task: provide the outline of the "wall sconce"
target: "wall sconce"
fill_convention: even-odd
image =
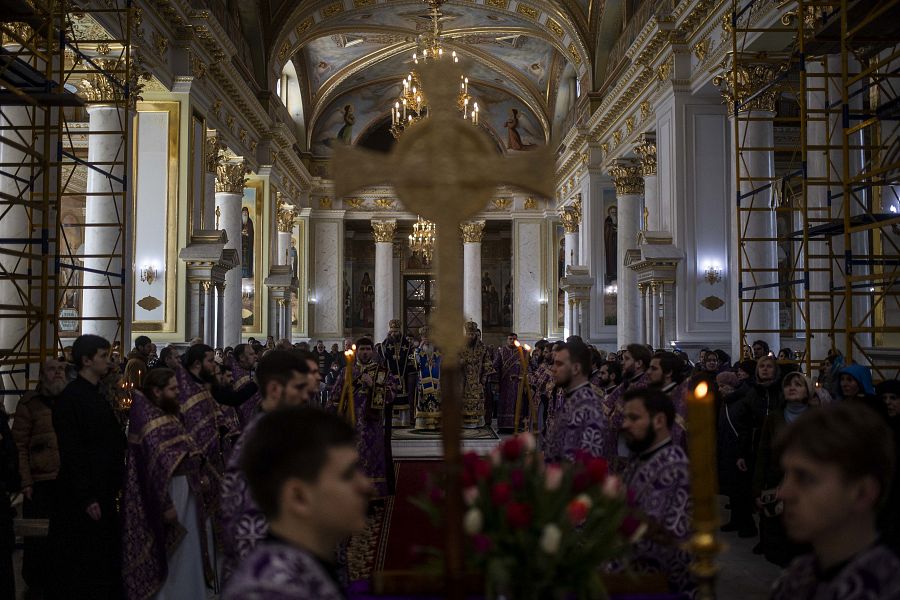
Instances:
[[[722,271],[720,266],[715,264],[708,264],[705,269],[704,273],[704,277],[707,282],[711,285],[718,283],[722,281]]]
[[[158,271],[155,265],[151,264],[145,264],[140,268],[139,273],[140,281],[145,282],[149,285],[152,285],[154,281],[158,280]]]
[[[606,296],[616,296],[618,291],[618,289],[617,284],[612,284],[605,287],[604,292]]]
[[[252,298],[253,290],[252,286],[243,286],[242,289],[242,298],[244,299],[248,299]]]

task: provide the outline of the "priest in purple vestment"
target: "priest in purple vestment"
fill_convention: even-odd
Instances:
[[[558,347],[554,354],[553,375],[556,385],[565,390],[565,396],[555,413],[549,427],[544,448],[544,457],[547,462],[573,461],[578,454],[588,453],[592,456],[605,458],[610,450],[602,445],[607,438],[604,434],[608,424],[601,406],[601,399],[588,380],[591,367],[591,357],[589,347],[581,341],[573,340]]]
[[[225,558],[224,571],[225,581],[239,563],[268,534],[268,524],[263,513],[250,495],[245,475],[239,468],[244,442],[250,436],[262,414],[282,408],[307,404],[314,388],[310,384],[308,363],[296,351],[274,350],[266,354],[260,361],[256,372],[263,398],[259,405],[259,410],[248,423],[236,444],[228,463],[223,481],[221,505],[222,534]]]
[[[337,576],[337,568],[334,562],[334,549],[348,537],[365,529],[368,500],[372,491],[371,482],[362,471],[353,428],[339,417],[311,407],[291,407],[264,414],[250,433],[241,453],[240,467],[245,474],[252,494],[269,523],[269,534],[240,564],[226,586],[222,600],[343,600],[346,596]]]
[[[689,386],[688,380],[682,380],[683,361],[675,354],[671,352],[661,351],[653,355],[647,370],[649,386],[658,389],[668,396],[672,402],[675,409],[675,421],[671,432],[672,442],[687,450],[687,404],[686,400]]]
[[[516,344],[518,335],[510,332],[507,336],[507,344],[497,349],[493,367],[499,382],[499,399],[497,407],[498,431],[505,433],[512,433],[521,423],[514,423],[517,403],[520,407],[520,418],[528,417],[529,411],[526,392],[527,380],[527,371],[523,371],[522,364],[522,350]]]
[[[212,566],[206,532],[207,512],[212,503],[209,493],[210,476],[206,461],[179,418],[178,387],[175,372],[167,368],[151,370],[143,379],[143,393],[135,390],[129,414],[129,430],[124,497],[122,502],[123,524],[123,580],[127,597],[131,600],[143,600],[157,595],[167,598],[203,598],[208,584],[212,581]]]
[[[889,491],[895,468],[895,442],[882,417],[862,404],[836,403],[819,409],[806,411],[783,432],[776,444],[785,474],[777,495],[783,504],[783,519],[786,531],[793,542],[810,543],[814,552],[795,559],[776,582],[771,596],[772,600],[814,599],[819,600],[894,600],[900,598],[900,559],[881,540],[876,526],[878,510]]]
[[[233,383],[233,388],[237,393],[254,382],[253,372],[257,362],[257,354],[251,344],[237,344],[234,349],[233,355],[229,358],[229,365],[232,369]],[[262,391],[259,390],[236,408],[241,424],[245,426],[254,416],[261,400]]]
[[[624,439],[619,433],[622,427],[624,419],[624,404],[623,399],[626,392],[633,389],[643,389],[649,385],[649,377],[646,371],[649,366],[652,356],[651,350],[648,346],[640,344],[628,344],[623,353],[622,369],[623,373],[623,382],[612,392],[604,397],[604,410],[609,420],[610,426],[607,431],[609,439],[605,441],[605,446],[612,449],[613,453],[607,457],[613,470],[620,471],[625,458],[629,453]]]
[[[633,548],[631,566],[639,572],[660,572],[666,575],[671,591],[693,595],[696,588],[690,572],[691,555],[683,549],[691,534],[691,504],[688,457],[683,449],[671,440],[671,430],[675,420],[675,411],[671,400],[661,391],[654,389],[632,389],[623,397],[623,437],[631,453],[622,476],[638,510],[642,512],[648,527],[647,533]]]
[[[361,338],[356,343],[357,349],[351,364],[345,367],[335,384],[332,400],[334,404],[333,409],[355,426],[358,435],[357,446],[363,471],[372,481],[380,498],[393,493],[388,484],[387,471],[394,468],[388,459],[384,432],[386,420],[391,418],[394,394],[399,385],[396,378],[382,365],[375,361],[373,344],[370,338]]]
[[[489,351],[479,338],[477,324],[470,321],[465,324],[467,342],[460,354],[460,359],[463,375],[463,428],[477,428],[485,425],[485,383],[487,379],[493,372],[491,356]]]

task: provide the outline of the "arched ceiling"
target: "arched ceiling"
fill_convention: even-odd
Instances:
[[[326,152],[343,123],[343,107],[352,105],[356,119],[353,128],[354,140],[389,115],[401,81],[412,68],[417,36],[432,29],[428,5],[421,0],[328,0],[294,3],[269,0],[268,11],[273,26],[268,37],[270,76],[276,78],[287,61],[292,61],[301,75],[309,148],[316,154]],[[484,126],[500,139],[507,139],[504,124],[513,109],[518,110],[523,143],[543,144],[549,140],[559,75],[571,63],[582,82],[582,89],[591,89],[591,20],[603,0],[453,0],[440,7],[445,52],[457,50],[470,81],[470,91],[479,102]]]

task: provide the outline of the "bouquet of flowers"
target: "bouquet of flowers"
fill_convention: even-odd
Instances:
[[[607,596],[599,571],[601,564],[614,559],[626,559],[630,547],[647,529],[633,513],[626,490],[619,478],[609,473],[606,460],[585,454],[579,455],[573,463],[545,465],[535,450],[535,437],[528,432],[506,440],[487,456],[466,453],[461,477],[466,508],[463,525],[470,548],[471,567],[485,573],[487,597],[508,596],[516,600],[573,596],[593,599]],[[417,503],[438,524],[442,516],[440,487],[434,487]]]

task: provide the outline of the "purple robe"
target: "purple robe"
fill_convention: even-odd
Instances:
[[[673,443],[687,451],[687,397],[689,386],[689,381],[685,380],[680,384],[671,383],[669,387],[663,387],[662,390],[672,401],[675,411],[675,421],[671,429],[671,436]]]
[[[608,426],[601,405],[601,399],[588,382],[567,393],[549,425],[544,448],[544,455],[547,462],[573,461],[579,450],[596,457],[606,457],[609,450],[603,445],[608,438],[604,433]]]
[[[239,467],[242,446],[254,430],[262,413],[257,413],[246,426],[242,435],[238,438],[228,462],[223,480],[220,516],[222,524],[222,542],[225,557],[224,570],[224,578],[226,582],[242,559],[248,555],[268,534],[268,521],[252,497],[245,476]]]
[[[327,572],[320,561],[307,551],[277,540],[270,539],[260,544],[243,560],[225,587],[222,600],[341,600],[345,597],[338,584]]]
[[[257,392],[235,409],[239,418],[240,423],[244,428],[253,419],[254,415],[258,412],[258,408],[261,401],[261,391]],[[230,364],[232,370],[233,382],[233,390],[238,391],[255,380],[254,379],[251,372],[241,367],[238,361],[232,358]]]
[[[383,366],[373,361],[365,365],[354,362],[352,380],[352,416],[350,412],[351,406],[340,407],[347,370],[346,366],[335,384],[330,407],[351,420],[358,434],[357,446],[363,471],[372,481],[380,497],[388,495],[387,473],[388,465],[385,440],[385,418],[391,418],[394,395],[398,385],[396,378]],[[373,382],[373,386],[368,385],[361,380],[364,375],[369,375]]]
[[[493,372],[492,361],[490,352],[483,343],[479,341],[473,346],[467,346],[461,351],[460,358],[463,374],[463,413],[462,418],[464,427],[480,427],[485,425],[485,381]]]
[[[620,432],[624,422],[624,405],[623,398],[626,391],[643,389],[649,386],[649,375],[645,372],[640,375],[631,378],[616,387],[614,391],[603,398],[604,412],[608,418],[609,424],[606,434],[608,438],[604,443],[604,448],[610,448],[612,453],[607,458],[612,470],[619,471],[623,462],[620,458],[627,455],[627,451],[622,448],[619,443]]]
[[[632,494],[637,508],[664,530],[661,535],[650,533],[636,543],[633,549],[631,566],[638,572],[658,572],[665,573],[672,591],[691,593],[695,586],[689,570],[691,559],[690,554],[682,549],[682,545],[688,541],[691,533],[691,504],[688,457],[682,448],[670,442],[658,448],[630,458],[622,478]]]
[[[818,571],[815,556],[811,554],[800,556],[793,561],[775,583],[770,598],[774,600],[812,599],[819,600],[895,600],[900,598],[900,559],[884,545],[877,545],[858,554],[843,567],[835,577],[828,581],[821,581],[818,576]]]
[[[527,418],[529,414],[529,409],[525,392],[527,385],[527,372],[523,373],[519,348],[506,345],[498,348],[494,361],[493,367],[499,379],[499,398],[497,411],[498,429],[511,429],[520,425],[519,423],[514,423],[517,403],[520,403],[520,418]]]
[[[205,541],[205,516],[212,500],[208,494],[209,475],[203,465],[202,455],[187,432],[178,416],[165,413],[142,394],[136,391],[131,406],[125,486],[123,500],[123,580],[127,598],[143,600],[151,597],[159,591],[167,577],[167,560],[185,537],[185,527],[195,526],[199,528],[201,541]],[[163,517],[165,511],[173,505],[168,491],[172,477],[184,475],[198,507],[198,522],[194,524],[168,523]],[[203,547],[202,558],[207,582],[212,575],[208,554]]]

